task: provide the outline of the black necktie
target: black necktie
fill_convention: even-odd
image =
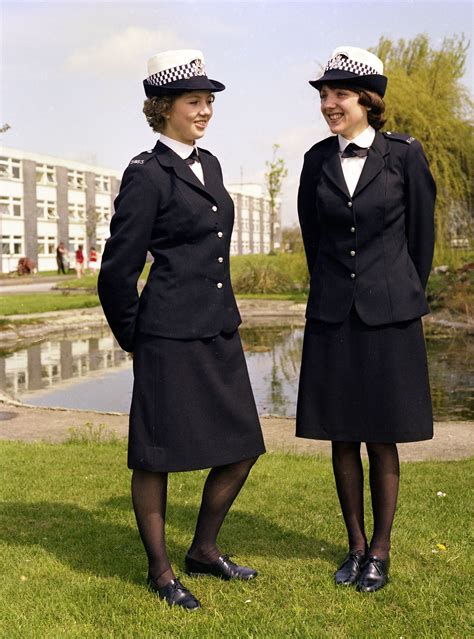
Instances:
[[[353,143],[349,143],[346,147],[341,155],[342,158],[356,157],[363,158],[368,155],[369,148],[363,148]]]
[[[198,154],[195,148],[194,148],[191,154],[186,158],[184,160],[188,166],[190,166],[196,162],[199,163],[200,161]]]

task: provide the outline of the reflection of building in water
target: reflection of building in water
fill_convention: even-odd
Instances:
[[[90,372],[129,366],[130,362],[128,356],[118,345],[111,335],[73,341],[49,341],[34,345],[26,350],[16,352],[0,360],[0,389],[14,395],[27,391],[50,388],[62,381],[73,378],[82,378],[87,376]]]

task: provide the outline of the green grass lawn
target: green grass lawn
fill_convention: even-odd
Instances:
[[[355,638],[472,637],[468,616],[472,582],[468,551],[469,492],[472,461],[403,464],[399,507],[393,538],[391,583],[377,594],[359,594],[353,589],[335,589],[332,574],[345,552],[345,535],[328,459],[267,453],[258,463],[223,528],[220,539],[221,547],[260,572],[259,578],[250,583],[224,582],[208,577],[182,579],[203,603],[203,609],[194,613],[169,608],[144,588],[145,559],[134,521],[129,494],[130,473],[126,468],[125,443],[48,445],[1,442],[0,451],[2,506],[0,553],[2,567],[0,636],[11,638],[201,638],[263,639],[303,637]],[[183,558],[191,539],[205,472],[171,474],[167,533],[171,559],[179,575],[183,573]],[[437,490],[447,494],[438,498]]]
[[[23,314],[37,313],[94,307],[100,305],[98,295],[82,293],[64,294],[60,292],[47,292],[45,293],[24,293],[0,295],[0,316]]]

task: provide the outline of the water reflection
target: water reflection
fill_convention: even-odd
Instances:
[[[0,389],[28,404],[124,412],[128,412],[132,387],[131,358],[121,350],[108,330],[84,339],[47,341],[8,355],[0,359]],[[241,335],[259,413],[294,417],[303,335],[303,328],[286,327],[241,328]],[[474,419],[473,375],[470,364],[473,358],[473,340],[466,335],[442,339],[432,336],[427,339],[434,410],[436,419]]]

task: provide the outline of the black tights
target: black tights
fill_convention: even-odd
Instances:
[[[134,470],[132,477],[132,497],[134,510],[140,535],[147,554],[150,574],[155,582],[161,587],[175,577],[168,558],[165,540],[165,525],[168,473],[163,473]],[[252,458],[240,462],[212,468],[209,473],[205,483],[193,541],[188,553],[195,559],[209,562],[215,560],[220,554],[217,544],[217,537],[226,515],[244,483],[257,458]]]
[[[391,531],[396,508],[400,475],[398,453],[396,444],[366,443],[369,460],[369,475],[374,526],[373,535],[369,547],[370,553],[384,559],[389,555]],[[342,512],[348,533],[349,548],[353,551],[364,550],[368,547],[364,524],[363,479],[363,470],[360,453],[360,443],[344,442],[332,442],[332,458],[337,490]]]

